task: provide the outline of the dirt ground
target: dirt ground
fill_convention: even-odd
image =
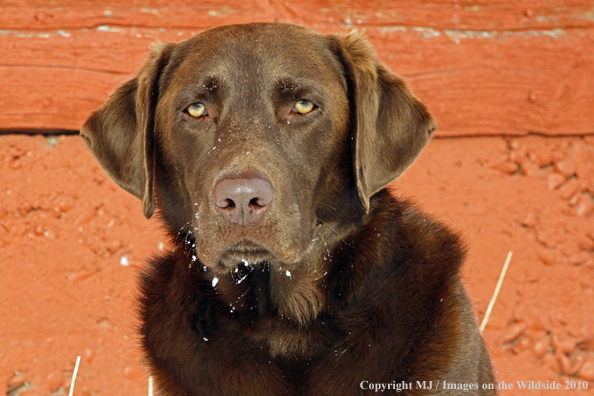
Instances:
[[[435,138],[408,172],[392,186],[394,193],[414,199],[422,209],[460,231],[470,250],[464,269],[465,282],[474,301],[477,320],[482,320],[508,251],[513,251],[513,258],[484,334],[495,366],[497,381],[515,386],[501,395],[588,395],[594,385],[594,137],[550,137],[530,136],[514,138],[496,137]],[[99,167],[78,136],[2,135],[0,139],[0,380],[0,394],[27,396],[67,393],[77,355],[82,356],[74,395],[147,395],[147,374],[139,351],[136,330],[135,278],[148,256],[169,246],[156,220],[144,220],[137,199],[119,189]],[[518,390],[517,381],[558,382],[560,391]],[[565,389],[588,386],[589,390]]]

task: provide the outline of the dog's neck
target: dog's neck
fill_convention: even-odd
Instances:
[[[299,262],[290,264],[276,263],[263,263],[247,265],[240,264],[235,268],[223,274],[208,270],[201,266],[197,270],[203,271],[203,277],[210,282],[217,294],[218,298],[228,305],[231,313],[244,314],[249,316],[270,317],[291,322],[298,327],[307,327],[327,305],[327,294],[324,289],[325,278],[333,264],[335,252],[328,250],[327,246],[337,246],[341,250],[346,232],[337,233],[335,226],[327,225],[316,229],[312,244]]]
[[[374,238],[378,234],[382,234],[385,224],[382,207],[386,200],[395,200],[385,193],[386,197],[378,200],[366,218],[363,227],[325,223],[317,227],[312,244],[299,262],[288,265],[280,263],[264,263],[242,266],[221,274],[207,269],[198,261],[191,261],[192,253],[185,253],[187,263],[181,265],[192,279],[198,274],[207,289],[206,294],[212,295],[226,307],[224,311],[255,339],[268,345],[273,356],[301,355],[302,351],[315,352],[311,344],[320,341],[315,336],[321,316],[333,316],[340,308],[361,286],[371,268],[371,263],[379,261],[373,257],[381,254],[381,238]],[[362,244],[367,245],[366,257],[362,257],[358,248]],[[178,248],[178,254],[185,250],[187,243],[183,241]],[[337,295],[336,290],[342,291]]]

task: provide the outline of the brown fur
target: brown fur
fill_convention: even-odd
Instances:
[[[384,187],[404,172],[428,141],[435,125],[424,105],[409,91],[405,83],[377,59],[370,45],[358,35],[322,35],[302,26],[285,24],[252,24],[213,28],[179,44],[157,44],[137,77],[124,84],[87,122],[80,133],[108,174],[123,188],[141,199],[144,215],[150,218],[156,208],[170,235],[176,250],[152,260],[141,281],[141,332],[148,362],[163,395],[356,395],[376,392],[362,389],[361,384],[412,382],[413,388],[401,394],[460,394],[461,390],[435,390],[435,381],[479,386],[465,394],[495,394],[494,390],[482,391],[482,385],[494,383],[489,357],[478,331],[458,272],[465,252],[456,235],[387,192]],[[213,188],[220,179],[243,179],[263,174],[272,184],[275,196],[261,221],[242,226],[224,221],[213,206]],[[300,115],[291,110],[294,103],[305,98],[317,106],[310,114]],[[209,114],[200,118],[189,117],[185,109],[197,101],[205,105]],[[433,381],[433,390],[417,388],[415,381]]]

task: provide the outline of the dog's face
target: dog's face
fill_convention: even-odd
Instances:
[[[181,43],[156,46],[137,77],[124,85],[87,122],[80,132],[104,168],[120,186],[142,199],[145,216],[150,217],[155,207],[155,190],[162,216],[171,231],[191,235],[197,256],[204,265],[214,270],[228,271],[241,263],[250,264],[265,262],[281,267],[312,259],[311,252],[323,251],[324,235],[346,224],[360,221],[368,209],[370,197],[403,172],[426,143],[435,125],[424,106],[410,93],[401,79],[388,71],[375,57],[367,43],[356,35],[322,35],[301,26],[285,24],[251,24],[211,29]]]
[[[336,172],[334,154],[347,144],[348,114],[347,86],[340,65],[318,36],[299,28],[278,30],[274,24],[259,29],[254,26],[214,29],[185,42],[175,50],[185,56],[173,56],[161,79],[163,90],[156,108],[157,146],[162,157],[161,193],[181,197],[167,200],[176,204],[164,214],[172,212],[181,226],[190,219],[199,258],[208,266],[219,264],[228,269],[242,262],[255,263],[263,261],[291,264],[300,260],[313,238],[312,229],[316,224],[316,191],[331,177],[342,176]],[[238,197],[233,190],[259,189],[268,191],[253,191],[254,196]]]

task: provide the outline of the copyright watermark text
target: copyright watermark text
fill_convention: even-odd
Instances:
[[[405,390],[423,389],[432,390],[455,390],[463,392],[482,389],[484,390],[495,389],[501,390],[505,389],[534,390],[569,390],[588,389],[588,381],[518,381],[506,383],[504,380],[496,383],[459,383],[444,381],[394,381],[385,383],[363,380],[360,384],[361,390],[368,390],[376,392],[394,392],[399,393]]]

